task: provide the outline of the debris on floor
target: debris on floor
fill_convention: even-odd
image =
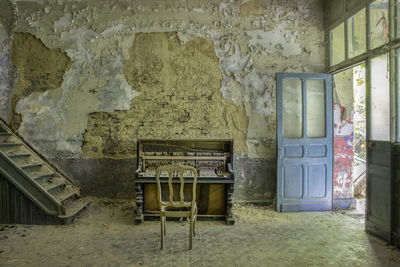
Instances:
[[[219,221],[200,221],[196,223],[196,236],[193,240],[193,250],[189,250],[189,223],[185,221],[178,222],[168,221],[166,227],[165,249],[160,251],[160,226],[158,221],[146,221],[141,225],[134,225],[134,203],[130,201],[91,198],[92,203],[76,220],[74,224],[65,226],[56,225],[42,226],[14,225],[0,225],[0,266],[152,266],[307,266],[400,266],[400,251],[365,233],[364,224],[353,218],[337,212],[277,213],[270,207],[243,205],[235,205],[236,224],[231,226]]]

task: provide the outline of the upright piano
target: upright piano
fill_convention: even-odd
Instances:
[[[156,168],[163,165],[178,164],[189,165],[195,167],[198,172],[196,199],[198,207],[198,220],[214,220],[223,219],[230,225],[234,224],[233,209],[234,176],[233,167],[233,140],[209,140],[189,139],[173,140],[139,139],[137,142],[137,169],[135,173],[136,205],[137,204],[135,223],[140,225],[145,220],[159,219],[156,182],[155,176]],[[191,199],[193,177],[185,176],[185,198]],[[169,176],[165,173],[160,173],[160,180],[162,187],[167,186]],[[178,177],[172,180],[178,187],[180,183]]]

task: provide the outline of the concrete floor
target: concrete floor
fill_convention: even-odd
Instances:
[[[198,222],[197,228],[198,236],[194,238],[193,251],[188,251],[188,239],[189,227],[188,222],[167,222],[166,250],[159,251],[160,231],[159,222],[147,222],[139,226],[133,225],[133,203],[120,201],[96,199],[71,226],[44,226],[0,225],[0,266],[214,266],[367,266],[400,266],[400,251],[365,233],[363,223],[359,220],[338,212],[322,212],[281,214],[267,208],[235,205],[237,224],[229,227],[221,222]]]

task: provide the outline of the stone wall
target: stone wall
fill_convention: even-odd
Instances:
[[[133,179],[136,160],[136,140],[141,137],[168,138],[233,138],[235,143],[236,199],[241,201],[268,202],[273,199],[276,189],[276,86],[276,72],[324,72],[324,58],[323,5],[320,0],[303,0],[297,1],[275,0],[226,1],[208,0],[189,1],[183,0],[102,1],[96,0],[71,1],[65,0],[21,1],[15,0],[11,2],[13,12],[14,52],[33,56],[41,64],[48,65],[57,76],[26,78],[26,66],[14,59],[15,75],[6,75],[18,85],[8,87],[10,94],[0,94],[1,100],[9,103],[9,111],[0,113],[2,117],[18,118],[13,126],[23,138],[57,165],[88,194],[113,197],[133,197]],[[26,51],[29,46],[18,44],[18,35],[31,40],[37,45],[41,44],[46,49]],[[23,90],[19,86],[23,79],[29,85],[48,85],[52,77],[58,77],[47,89],[36,90],[30,86]],[[50,55],[61,57],[56,65],[49,65]],[[7,57],[0,53],[0,63]],[[17,91],[28,92],[18,96]],[[0,35],[1,42],[8,39]],[[1,1],[2,6],[11,1]]]

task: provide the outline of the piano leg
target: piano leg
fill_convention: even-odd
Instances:
[[[143,209],[143,185],[140,183],[136,183],[136,209],[135,224],[142,224],[144,220]]]
[[[233,205],[234,203],[233,198],[234,188],[234,184],[228,184],[227,187],[227,205],[226,220],[226,224],[230,225],[234,225],[235,222],[233,214]]]

